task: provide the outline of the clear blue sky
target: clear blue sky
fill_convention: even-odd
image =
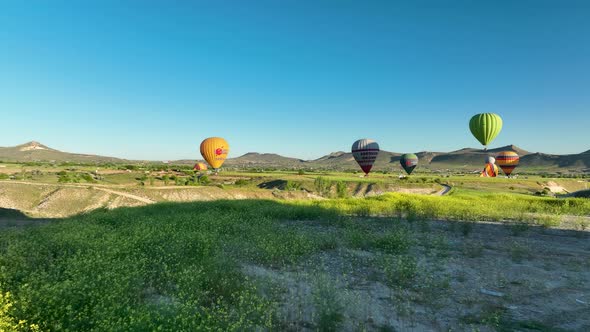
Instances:
[[[385,150],[400,152],[446,151],[479,146],[468,130],[468,119],[477,112],[497,112],[504,118],[504,128],[491,147],[514,144],[529,150],[553,153],[577,153],[590,149],[590,1],[404,1],[348,1],[344,0],[274,1],[38,1],[0,0],[0,146],[13,146],[33,139],[61,150],[142,159],[197,158],[200,140],[211,135],[227,137],[234,157],[250,151],[271,152],[302,158],[315,158],[336,150],[349,150],[353,141],[361,137],[375,138]]]

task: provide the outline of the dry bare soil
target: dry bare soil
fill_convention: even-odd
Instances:
[[[292,330],[313,330],[323,326],[327,329],[401,331],[495,331],[590,331],[590,242],[587,232],[543,229],[539,227],[509,226],[488,223],[478,224],[470,223],[423,221],[406,225],[404,221],[392,221],[372,219],[357,219],[367,234],[389,232],[404,229],[409,232],[412,244],[406,249],[402,240],[399,247],[376,246],[360,243],[322,252],[295,266],[277,269],[249,264],[242,268],[247,275],[264,280],[271,292],[274,286],[283,291],[281,309],[286,327]],[[342,230],[312,222],[293,222],[283,224],[288,228],[306,228],[309,232],[342,237]]]

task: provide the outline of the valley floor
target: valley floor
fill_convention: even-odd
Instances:
[[[0,180],[0,330],[29,331],[108,331],[187,330],[393,331],[590,331],[590,199],[552,196],[552,192],[585,190],[589,184],[578,180],[510,179],[484,179],[466,176],[429,176],[400,179],[386,174],[367,179],[344,174],[319,175],[273,174],[258,177],[252,174],[218,176],[208,185],[178,185],[125,183],[57,183],[42,179],[36,181]]]
[[[166,186],[142,187],[127,185],[84,184],[62,184],[20,181],[0,181],[0,208],[7,208],[21,211],[31,216],[45,218],[55,218],[66,217],[102,208],[112,209],[122,207],[142,206],[159,202],[174,202],[207,201],[219,199],[283,199],[287,200],[302,199],[324,199],[317,194],[306,190],[288,191],[275,188],[247,188],[235,187],[221,188],[217,186]],[[370,184],[359,184],[350,192],[362,197],[380,194],[387,192],[397,192],[423,194],[445,194],[451,188],[446,186],[438,192],[436,188],[402,188],[398,187],[381,189],[373,189]]]

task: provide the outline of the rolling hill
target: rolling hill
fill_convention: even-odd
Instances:
[[[548,154],[538,152],[532,153],[513,145],[509,145],[485,151],[480,149],[466,148],[450,152],[440,152],[424,151],[416,153],[420,160],[419,166],[433,171],[450,169],[455,170],[473,171],[478,170],[482,167],[485,157],[489,155],[494,155],[501,151],[515,151],[521,158],[520,168],[539,171],[581,171],[590,172],[590,150],[577,154],[560,155]],[[313,160],[303,160],[270,153],[261,153],[251,152],[235,158],[229,158],[224,166],[236,168],[298,169],[343,170],[356,170],[358,167],[351,153],[338,151]],[[29,162],[38,161],[51,162],[96,163],[136,163],[143,162],[110,157],[86,154],[68,153],[53,149],[38,142],[33,141],[13,147],[0,147],[0,161],[11,162]],[[396,171],[400,169],[399,162],[401,153],[385,151],[381,151],[374,165],[374,170]],[[169,162],[173,164],[193,164],[195,160],[186,159]]]
[[[281,155],[269,153],[262,153],[250,152],[236,158],[231,158],[226,161],[228,166],[239,167],[266,167],[281,168],[302,167],[307,162],[304,160],[281,156]]]
[[[60,151],[49,147],[35,141],[33,141],[13,147],[0,147],[0,161],[13,162],[34,162],[38,161],[49,162],[93,163],[124,163],[130,161],[118,158],[86,154],[69,153]]]

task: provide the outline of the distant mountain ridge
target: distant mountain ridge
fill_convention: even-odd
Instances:
[[[36,141],[33,141],[13,147],[0,147],[0,161],[15,162],[33,162],[37,161],[52,162],[92,163],[124,163],[129,161],[124,159],[88,154],[83,154],[63,152],[44,145]]]
[[[496,154],[501,151],[515,151],[521,158],[521,167],[533,168],[543,170],[569,169],[579,171],[590,171],[590,150],[578,154],[558,155],[537,152],[533,153],[513,145],[509,145],[484,151],[480,149],[466,148],[449,152],[441,152],[423,151],[415,153],[419,159],[419,166],[433,170],[450,169],[461,169],[467,171],[475,170],[482,167],[485,157]],[[224,165],[228,167],[243,168],[270,168],[293,169],[308,168],[330,170],[337,170],[358,169],[351,152],[337,151],[313,160],[305,160],[283,156],[272,153],[264,153],[250,152],[238,157],[228,159]],[[63,152],[34,141],[13,147],[0,147],[0,161],[13,162],[51,161],[56,162],[91,163],[131,163],[144,162],[104,156]],[[401,154],[397,152],[381,151],[374,165],[374,170],[399,170],[399,162]],[[196,160],[182,160],[170,161],[171,164],[193,164]]]

